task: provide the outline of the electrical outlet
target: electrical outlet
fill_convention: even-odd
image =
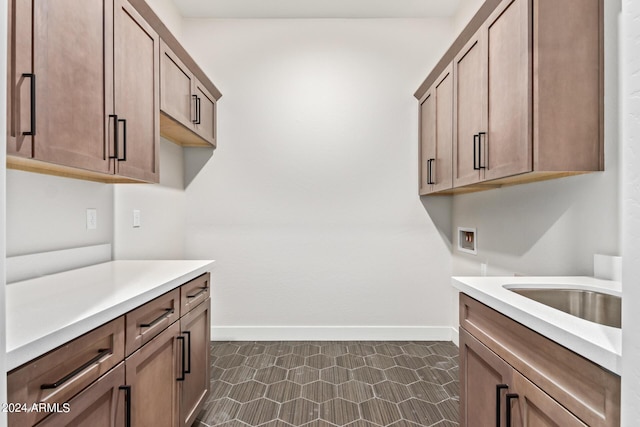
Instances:
[[[97,209],[92,208],[88,208],[86,211],[86,227],[88,230],[92,230],[97,228]]]
[[[133,212],[133,228],[140,228],[141,226],[141,211],[137,209],[134,209]]]

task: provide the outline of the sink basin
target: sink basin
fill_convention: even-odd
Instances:
[[[600,324],[617,328],[621,328],[621,297],[593,291],[574,289],[525,288],[509,288],[509,290],[533,300],[577,317]]]

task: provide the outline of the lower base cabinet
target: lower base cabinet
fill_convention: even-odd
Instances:
[[[524,377],[498,356],[464,330],[460,328],[461,376],[461,391],[464,396],[461,400],[461,426],[474,427],[500,426],[515,427],[577,427],[586,425],[538,387]]]
[[[9,427],[61,427],[66,426],[101,427],[185,427],[192,425],[210,393],[210,277],[207,273],[64,345],[10,372],[7,377],[9,402],[20,402],[31,409],[36,404],[37,411],[9,412]],[[125,341],[138,343],[136,349],[126,356]],[[140,329],[151,338],[146,341],[138,339]],[[172,308],[166,308],[169,300]]]
[[[186,363],[184,375],[184,380],[179,383],[181,401],[180,402],[180,427],[191,426],[209,396],[210,380],[209,346],[210,340],[210,298],[179,319],[181,332],[186,339]]]
[[[602,368],[594,363],[469,297],[461,293],[460,298],[460,427],[616,427],[620,425],[620,377]]]

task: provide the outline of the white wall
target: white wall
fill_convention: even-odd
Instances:
[[[488,274],[559,275],[593,275],[593,253],[616,255],[620,253],[619,242],[620,228],[619,217],[620,189],[618,143],[619,137],[618,88],[618,19],[620,8],[620,0],[605,1],[605,171],[584,175],[504,188],[453,197],[453,229],[460,227],[478,227],[478,256],[468,255],[454,251],[453,275],[480,275],[480,263],[488,263]]]
[[[106,243],[111,243],[113,234],[113,185],[13,170],[7,170],[7,231],[6,235],[7,255],[11,256]],[[97,208],[98,224],[96,230],[87,230],[86,225],[86,208]]]
[[[181,147],[162,138],[160,144],[160,184],[118,184],[114,186],[114,259],[184,259],[185,213],[184,170],[183,151]],[[133,228],[133,209],[141,210],[141,227]]]
[[[187,175],[195,175],[187,187],[187,257],[217,259],[213,297],[212,321],[219,335],[231,338],[257,338],[265,336],[258,326],[276,326],[273,337],[288,337],[295,326],[319,326],[306,335],[308,339],[337,337],[342,331],[331,327],[348,326],[395,326],[398,334],[409,331],[416,339],[429,337],[425,326],[444,326],[449,332],[451,301],[443,295],[449,292],[451,267],[449,249],[417,196],[417,106],[412,94],[451,41],[450,24],[445,20],[291,20],[186,20],[182,28],[185,46],[224,94],[219,105],[219,148],[196,175],[197,151],[186,153]],[[355,330],[352,337],[371,338],[376,330]]]
[[[640,354],[640,312],[637,305],[640,300],[640,287],[637,282],[640,277],[640,247],[638,243],[640,236],[640,27],[637,23],[640,19],[640,3],[636,0],[624,0],[622,6],[622,27],[621,38],[622,50],[621,65],[622,87],[622,118],[623,128],[622,132],[623,170],[623,237],[622,241],[623,257],[623,291],[622,396],[622,427],[640,426],[640,365],[638,361]]]
[[[452,23],[454,31],[456,35],[460,33],[468,23],[482,5],[485,0],[461,0],[457,11],[452,18]]]
[[[176,5],[174,0],[147,0],[147,3],[153,10],[177,39],[181,41],[183,23],[183,19]]]

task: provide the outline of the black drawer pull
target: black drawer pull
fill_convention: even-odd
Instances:
[[[192,96],[194,103],[195,117],[196,118],[192,119],[192,123],[196,124],[198,121],[198,108],[197,95],[192,95]]]
[[[125,392],[125,403],[126,407],[125,422],[125,426],[127,427],[131,427],[131,386],[129,385],[125,385],[119,387],[120,390],[124,390]]]
[[[434,165],[436,159],[434,158],[432,158],[427,161],[428,169],[428,173],[427,184],[433,185],[431,184],[436,184],[434,180],[433,179],[433,163]]]
[[[182,345],[181,346],[182,355],[181,362],[181,373],[180,377],[177,378],[177,381],[184,381],[185,379],[185,351],[186,349],[185,340],[183,336],[178,336],[177,339],[181,341]]]
[[[506,395],[506,404],[507,408],[506,419],[506,427],[511,427],[511,400],[520,398],[519,397],[519,395],[514,393],[512,393]]]
[[[473,139],[473,151],[474,149],[473,156],[473,164],[474,164],[473,168],[474,170],[478,170],[480,169],[478,165],[478,156],[477,143],[479,136],[478,134],[474,134]]]
[[[501,394],[502,390],[507,389],[508,389],[508,385],[506,384],[499,384],[497,385],[496,386],[496,427],[500,427],[501,413]]]
[[[197,118],[195,124],[201,124],[201,99],[200,97],[196,97],[196,110]]]
[[[99,349],[98,354],[93,358],[78,368],[73,371],[62,378],[53,383],[43,384],[39,387],[43,390],[48,389],[54,389],[62,385],[89,367],[97,362],[105,356],[112,353],[112,349]]]
[[[187,373],[191,373],[191,332],[189,331],[183,331],[183,335],[184,334],[188,337],[187,356],[187,362],[188,366],[185,370],[184,372]]]
[[[481,132],[479,133],[478,134],[478,169],[486,169],[486,161],[484,167],[482,164],[482,136],[485,136],[486,139],[486,132]]]
[[[196,298],[203,294],[207,292],[208,288],[209,287],[205,287],[207,286],[199,288],[201,289],[201,290],[195,294],[191,295],[187,295],[187,298],[190,299]]]
[[[123,156],[121,159],[120,157],[116,156],[118,161],[126,161],[127,159],[127,130],[126,119],[117,119],[117,123],[122,122],[123,126]]]
[[[118,125],[119,119],[118,121],[118,116],[110,113],[109,118],[114,118],[114,154],[113,156],[109,156],[110,159],[118,159],[119,155],[118,156],[119,148],[119,140],[118,136],[119,132]]]
[[[30,131],[26,132],[23,132],[23,135],[28,136],[36,136],[36,78],[35,74],[31,73],[23,73],[22,76],[24,78],[30,78],[30,103],[31,101],[30,110]]]
[[[165,313],[164,313],[149,323],[146,323],[140,324],[140,327],[148,328],[153,326],[160,322],[174,313],[176,311],[172,308],[168,308],[170,309],[165,309]]]

